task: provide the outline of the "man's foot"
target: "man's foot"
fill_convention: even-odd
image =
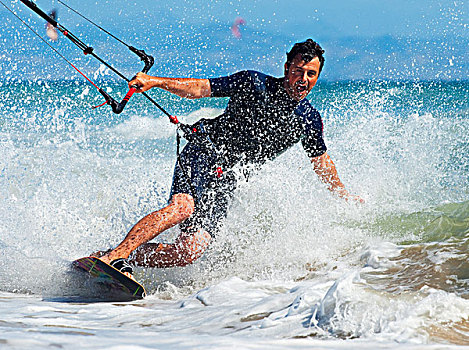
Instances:
[[[100,258],[108,254],[113,250],[111,249],[106,250],[108,251],[99,251],[95,252],[90,255],[92,257]]]
[[[114,250],[110,249],[106,251],[98,251],[91,254],[90,256],[98,258],[104,262],[112,266],[128,277],[134,280],[135,280],[132,274],[133,274],[133,270],[132,266],[128,263],[127,259],[120,258],[112,260],[108,257],[108,254]]]
[[[116,260],[120,258],[120,256],[115,254],[111,254],[115,251],[112,249],[110,249],[106,251],[98,251],[90,255],[93,257],[99,258],[101,260],[106,263],[110,265],[112,261]]]

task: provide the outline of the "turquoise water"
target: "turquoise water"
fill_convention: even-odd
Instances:
[[[166,204],[175,160],[175,128],[160,111],[139,95],[132,98],[123,114],[115,115],[106,106],[93,110],[89,106],[101,104],[102,98],[94,88],[80,81],[5,81],[0,84],[0,197],[0,283],[1,301],[0,331],[2,344],[46,347],[54,342],[67,348],[91,346],[94,340],[103,347],[119,346],[126,336],[144,349],[167,345],[170,339],[180,339],[179,348],[191,348],[206,343],[213,348],[223,348],[228,341],[241,347],[302,348],[361,348],[454,345],[469,345],[469,82],[339,82],[318,84],[309,97],[323,116],[326,145],[347,188],[367,200],[363,206],[346,203],[332,196],[316,178],[300,146],[295,146],[238,188],[224,228],[203,258],[190,267],[160,270],[137,270],[137,277],[146,285],[150,295],[145,301],[130,303],[73,305],[54,301],[75,288],[67,275],[68,261],[117,244],[140,217]],[[150,95],[172,114],[187,122],[220,114],[227,99],[184,100],[161,91],[150,91]],[[103,81],[104,86],[119,100],[127,91],[126,85]],[[170,241],[178,234],[176,228],[159,238]],[[98,309],[103,319],[90,315]]]

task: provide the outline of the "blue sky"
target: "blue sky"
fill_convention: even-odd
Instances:
[[[114,26],[121,25],[125,26],[140,25],[135,21],[159,21],[163,23],[174,20],[187,25],[195,25],[211,23],[229,23],[237,16],[242,16],[252,28],[269,30],[274,32],[295,33],[314,30],[321,34],[335,37],[352,36],[362,36],[366,37],[383,35],[402,36],[410,35],[426,38],[438,35],[452,35],[468,37],[468,6],[464,1],[406,0],[356,0],[352,1],[334,0],[323,1],[293,0],[181,0],[152,1],[146,0],[136,1],[114,0],[110,1],[68,0],[68,4],[91,16],[101,24]],[[37,4],[43,8],[58,7],[64,19],[68,19],[68,12],[55,1],[38,0]]]
[[[132,1],[116,0],[108,1],[68,0],[67,3],[131,44],[151,52],[157,60],[156,74],[201,76],[223,74],[245,68],[262,70],[280,76],[285,53],[293,43],[311,37],[319,41],[326,50],[326,65],[323,78],[331,80],[354,79],[445,79],[454,80],[467,79],[468,71],[467,48],[469,43],[468,10],[464,1],[402,0],[309,1],[301,0],[198,0]],[[4,70],[15,60],[22,74],[29,74],[18,57],[18,48],[23,59],[33,56],[33,74],[47,76],[55,63],[43,64],[53,59],[52,53],[4,9],[0,7],[0,13],[7,29],[0,33],[0,39],[6,43],[8,61],[1,57],[0,68]],[[58,8],[60,22],[83,40],[123,65],[125,69],[136,69],[127,65],[128,54],[104,35],[87,26],[85,22],[55,1],[37,0],[37,5],[45,10]],[[44,23],[17,0],[3,0],[42,34]],[[241,27],[242,39],[236,39],[231,35],[230,26],[237,15],[246,19],[246,25]],[[76,52],[62,39],[56,47],[74,59]],[[96,69],[90,63],[89,70]]]
[[[419,35],[426,36],[445,31],[448,24],[442,15],[443,8],[454,7],[454,3],[446,0],[446,5],[440,6],[445,2],[426,1],[426,6],[422,6],[422,1],[386,1],[366,0],[344,1],[331,0],[333,1],[292,1],[272,2],[266,1],[260,2],[253,12],[254,23],[258,23],[260,18],[267,12],[266,19],[272,21],[272,25],[290,31],[308,30],[312,27],[320,31],[322,35],[339,36],[349,36],[356,35],[363,36],[396,35],[400,36],[412,33]],[[244,11],[249,15],[249,10]]]
[[[369,36],[392,35],[398,36],[415,35],[419,37],[428,37],[436,35],[444,35],[448,33],[468,37],[467,3],[463,1],[405,0],[356,0],[352,1],[334,0],[323,1],[301,0],[201,0],[130,1],[118,0],[108,1],[72,0],[67,2],[81,11],[85,12],[101,23],[105,24],[130,26],[140,19],[162,21],[175,20],[188,25],[195,25],[212,22],[229,23],[238,15],[246,19],[248,25],[258,29],[268,29],[285,33],[307,31],[314,29],[320,31],[322,35],[339,36]],[[53,1],[38,0],[38,4],[46,8],[53,4],[60,9],[60,5]],[[61,15],[66,16],[65,10]]]

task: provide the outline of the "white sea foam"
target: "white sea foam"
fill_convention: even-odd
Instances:
[[[174,126],[142,109],[123,119],[106,115],[97,121],[85,113],[74,113],[75,103],[34,113],[37,104],[15,110],[2,119],[0,174],[0,261],[1,265],[0,344],[13,348],[44,348],[56,345],[67,349],[94,347],[109,349],[191,348],[301,349],[452,348],[456,346],[432,343],[468,344],[467,257],[467,204],[461,202],[467,192],[467,179],[454,181],[467,166],[467,153],[451,152],[454,144],[463,149],[468,127],[466,120],[450,119],[444,125],[436,114],[410,112],[403,118],[382,109],[390,95],[367,95],[366,90],[356,103],[362,114],[353,119],[340,104],[324,113],[327,144],[344,183],[351,192],[363,195],[367,204],[360,206],[333,197],[317,179],[300,145],[288,151],[239,185],[225,225],[205,255],[195,264],[185,268],[136,270],[136,275],[146,286],[151,296],[140,302],[83,304],[64,302],[64,295],[76,287],[67,272],[70,260],[117,244],[138,219],[166,203],[175,159]],[[212,117],[221,111],[215,107],[191,108],[181,119],[189,124],[201,117]],[[171,241],[178,232],[176,227],[159,239]],[[401,88],[392,88],[391,97],[397,96]]]

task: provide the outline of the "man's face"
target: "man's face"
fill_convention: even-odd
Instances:
[[[299,101],[306,97],[311,90],[315,85],[318,79],[320,63],[318,56],[314,58],[309,62],[303,61],[302,56],[298,54],[291,63],[289,67],[285,63],[285,77],[284,86],[289,96],[295,100]]]

